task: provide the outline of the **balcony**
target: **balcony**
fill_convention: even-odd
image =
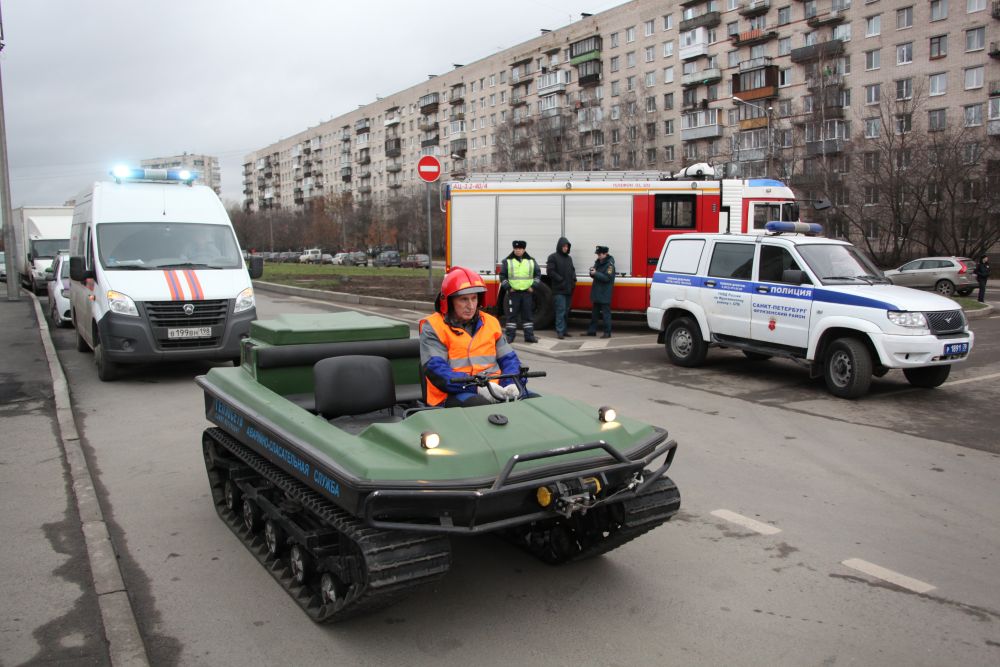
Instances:
[[[679,5],[683,7],[687,7],[692,6],[706,2],[708,0],[680,0]]]
[[[689,141],[701,139],[722,137],[723,131],[723,126],[716,121],[715,123],[682,129],[681,134],[682,141]]]
[[[602,76],[602,64],[600,60],[592,60],[578,66],[577,77],[578,86],[586,86],[600,84]]]
[[[367,118],[362,118],[355,122],[354,127],[355,133],[360,134],[369,132],[371,128],[370,124],[370,120]]]
[[[682,87],[688,87],[702,85],[708,85],[721,81],[722,75],[720,68],[710,68],[684,75],[681,80]]]
[[[436,133],[431,136],[422,139],[421,143],[421,147],[424,148],[431,146],[437,146],[440,142],[440,135]]]
[[[681,60],[684,61],[695,59],[707,55],[708,51],[708,40],[701,40],[689,45],[680,47],[678,53]]]
[[[384,121],[384,127],[392,127],[397,125],[401,122],[401,118],[398,114],[394,114],[386,117]]]
[[[360,195],[367,195],[371,194],[372,190],[372,186],[368,185],[360,185],[357,190]]]
[[[438,110],[440,94],[436,92],[434,93],[430,93],[419,98],[418,105],[420,108],[420,113],[424,115],[436,112]]]
[[[450,142],[450,151],[452,155],[456,155],[464,157],[467,151],[467,139],[458,139]]]
[[[832,9],[826,14],[813,16],[808,18],[806,22],[808,26],[814,29],[826,26],[830,26],[840,24],[847,18],[845,9]]]
[[[387,184],[390,189],[398,189],[402,187],[402,183],[397,179],[390,180]]]
[[[537,95],[543,95],[565,91],[568,81],[568,72],[561,70],[558,70],[541,75],[537,81]]]
[[[574,66],[578,66],[586,62],[599,59],[601,54],[602,40],[600,36],[592,36],[570,44],[570,64]]]
[[[755,129],[766,128],[769,126],[769,116],[761,116],[755,118],[743,119],[739,121],[739,127],[741,131],[746,131]]]
[[[815,141],[806,143],[806,154],[810,156],[829,155],[843,152],[847,142],[845,139],[838,138]]]
[[[359,170],[358,177],[361,179],[367,179],[371,178],[371,172],[370,168],[367,168]]]
[[[1000,119],[996,119],[994,120],[988,120],[987,125],[987,136],[1000,136]]]
[[[385,153],[386,157],[399,157],[401,154],[401,150],[402,142],[400,138],[392,138],[385,141]]]
[[[358,158],[357,162],[361,165],[366,165],[370,164],[371,160],[369,149],[364,149],[359,152]]]
[[[988,55],[993,58],[1000,58],[1000,43],[996,42],[991,42],[989,46]]]
[[[402,168],[402,163],[394,161],[387,163],[386,168],[386,172],[391,173],[399,173]]]
[[[991,14],[994,19],[1000,19],[1000,0],[993,0],[991,11]]]
[[[750,0],[742,3],[738,11],[742,16],[749,17],[754,17],[766,13],[770,8],[770,0]]]
[[[526,114],[520,115],[515,115],[513,119],[515,126],[521,126],[533,123],[533,117]]]
[[[754,29],[735,34],[730,37],[733,45],[738,47],[754,45],[764,43],[777,38],[778,32],[762,29]]]
[[[790,57],[792,63],[802,63],[809,62],[821,59],[827,60],[842,55],[844,49],[843,42],[838,39],[827,41],[791,50]]]
[[[418,124],[418,130],[425,132],[433,132],[437,130],[440,124],[435,120],[430,120],[422,117]]]
[[[343,127],[340,133],[341,140],[349,142],[351,139],[351,131],[349,127]]]
[[[464,121],[465,119],[465,111],[453,111],[449,117],[449,122]]]
[[[737,96],[744,101],[750,101],[778,97],[778,86],[779,68],[775,65],[765,65],[763,67],[738,73],[734,73],[732,77],[732,85],[733,95]]]
[[[790,185],[799,188],[808,188],[812,189],[825,187],[824,174],[818,173],[802,173],[793,175],[790,179]]]
[[[689,19],[682,20],[679,25],[679,30],[683,32],[700,27],[704,27],[709,28],[718,26],[721,22],[721,13],[717,11],[711,11]]]
[[[511,95],[509,102],[512,107],[515,107],[523,105],[527,103],[526,99],[522,96],[518,95]]]
[[[840,74],[829,74],[810,77],[807,77],[806,82],[807,88],[811,91],[827,90],[841,87],[843,84],[843,76]]]
[[[449,98],[449,102],[452,104],[458,104],[464,102],[465,96],[465,88],[464,84],[452,86]]]

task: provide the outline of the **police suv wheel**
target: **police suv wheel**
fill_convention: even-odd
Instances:
[[[672,363],[684,367],[694,367],[699,365],[703,362],[706,355],[707,347],[702,337],[700,329],[696,321],[689,317],[682,317],[671,322],[666,331],[665,344],[667,354]]]
[[[873,369],[871,356],[866,346],[861,341],[851,338],[841,338],[830,344],[826,352],[824,364],[824,378],[828,389],[834,396],[851,399],[859,397],[867,392],[871,382]]]
[[[927,388],[932,388],[937,387],[944,383],[950,374],[951,365],[943,365],[939,366],[934,366],[915,368],[908,368],[903,370],[904,375],[909,383],[914,387]]]

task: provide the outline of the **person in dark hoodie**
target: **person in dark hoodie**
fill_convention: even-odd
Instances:
[[[576,283],[576,273],[573,261],[570,255],[571,245],[567,238],[561,237],[557,243],[556,252],[550,254],[547,260],[547,274],[549,278],[555,307],[555,326],[557,338],[561,339],[572,334],[567,333],[567,317]]]
[[[533,313],[533,289],[540,284],[540,266],[526,251],[526,241],[515,239],[512,243],[513,250],[503,261],[500,271],[501,288],[507,291],[507,306],[505,330],[505,337],[509,344],[515,341],[519,320],[523,329],[525,343],[537,343],[538,341],[534,334]]]
[[[614,258],[609,253],[609,247],[598,245],[595,251],[597,258],[594,265],[590,268],[589,272],[593,281],[590,293],[590,298],[592,305],[591,321],[586,335],[591,336],[596,336],[599,315],[603,320],[603,338],[611,338],[611,317],[610,306],[612,298],[615,270]]]

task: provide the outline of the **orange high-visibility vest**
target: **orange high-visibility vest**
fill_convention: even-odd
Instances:
[[[474,336],[470,337],[464,329],[454,328],[445,323],[443,314],[435,313],[419,322],[420,331],[425,324],[433,328],[438,338],[446,347],[451,370],[457,373],[476,375],[484,372],[490,375],[497,375],[501,373],[496,357],[496,342],[503,334],[499,322],[494,316],[479,312],[482,324]],[[427,403],[432,406],[442,404],[449,395],[426,379]]]

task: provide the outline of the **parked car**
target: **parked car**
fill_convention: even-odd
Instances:
[[[311,248],[303,251],[303,255],[302,253],[297,260],[301,263],[321,263],[322,253],[321,248]]]
[[[362,251],[350,252],[347,257],[344,258],[343,263],[344,265],[357,266],[367,266],[369,262],[368,255]]]
[[[60,253],[54,261],[52,267],[46,270],[48,301],[50,319],[53,327],[72,326],[71,314],[69,260],[69,255]]]
[[[297,261],[300,255],[296,252],[290,251],[285,251],[280,253],[279,261],[284,262],[293,262]]]
[[[430,262],[429,256],[425,254],[409,254],[401,262],[401,267],[414,268],[426,268],[429,266]]]
[[[390,267],[391,266],[399,267],[401,264],[401,259],[398,251],[381,251],[373,262],[374,266]]]
[[[976,264],[972,259],[963,257],[928,257],[913,260],[904,264],[897,269],[885,271],[885,275],[893,284],[914,288],[931,289],[945,296],[950,296],[956,293],[962,296],[970,295],[978,283],[972,272]]]
[[[321,254],[320,264],[333,264],[333,255],[326,253]]]
[[[345,263],[345,259],[350,253],[343,252],[339,252],[334,254],[332,258],[330,263],[334,265],[342,265]]]
[[[0,281],[6,282],[6,272],[5,253],[4,251],[0,251]]]

